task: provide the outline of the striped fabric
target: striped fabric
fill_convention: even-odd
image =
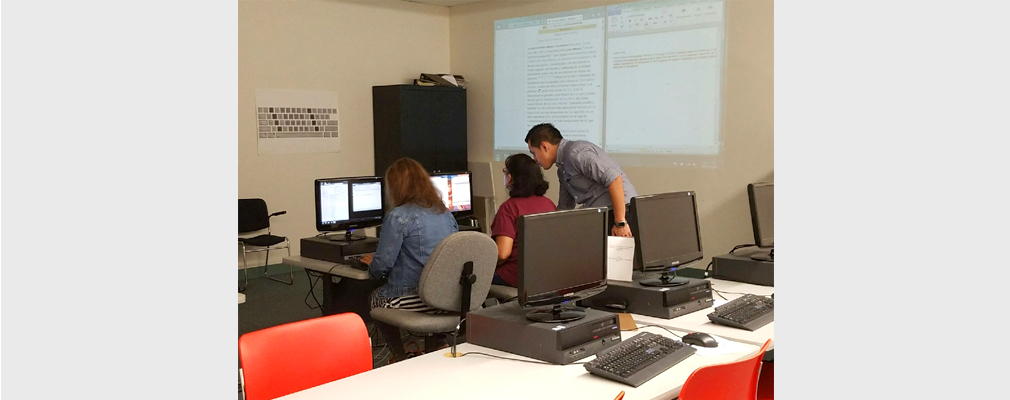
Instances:
[[[386,308],[399,309],[407,311],[422,312],[430,314],[442,314],[447,312],[440,310],[431,307],[424,303],[417,294],[389,298],[378,296],[378,290],[372,292],[370,304],[371,308]]]

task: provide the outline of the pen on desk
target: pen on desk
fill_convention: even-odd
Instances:
[[[623,391],[621,391],[614,400],[622,400],[625,394],[625,392]]]

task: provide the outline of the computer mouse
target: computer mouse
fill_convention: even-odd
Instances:
[[[690,333],[682,337],[682,341],[687,344],[699,346],[704,347],[717,347],[718,345],[717,341],[713,337],[708,334],[699,332],[693,332],[695,333]]]

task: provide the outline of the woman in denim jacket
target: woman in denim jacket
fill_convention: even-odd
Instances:
[[[401,158],[391,165],[385,173],[384,183],[390,209],[383,218],[381,233],[374,257],[367,255],[360,260],[369,266],[369,273],[372,278],[386,278],[386,283],[372,292],[370,302],[372,308],[394,308],[422,312],[439,312],[422,302],[418,296],[418,286],[422,270],[432,251],[445,237],[458,231],[458,225],[453,216],[446,208],[438,191],[430,179],[429,175],[417,161],[409,158]],[[403,345],[397,328],[380,323],[380,330],[387,342],[398,356],[403,353]]]

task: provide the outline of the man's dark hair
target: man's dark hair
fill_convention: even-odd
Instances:
[[[559,130],[549,123],[542,123],[536,125],[531,128],[525,138],[525,142],[534,147],[539,147],[542,142],[546,141],[554,145],[558,145],[563,138]]]
[[[549,187],[549,184],[543,177],[540,166],[528,155],[521,153],[510,155],[505,161],[505,168],[512,177],[512,183],[509,193],[510,197],[529,197],[534,195],[543,196]]]

